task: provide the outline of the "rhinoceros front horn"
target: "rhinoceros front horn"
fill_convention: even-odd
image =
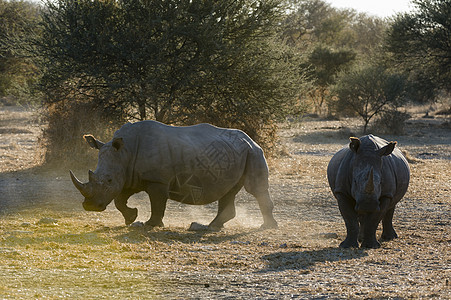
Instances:
[[[90,198],[92,195],[91,186],[89,186],[89,183],[83,183],[78,180],[72,172],[71,170],[70,173],[71,179],[74,185],[80,192],[85,198]]]
[[[365,193],[373,193],[374,191],[374,181],[373,176],[374,178],[374,172],[372,167],[369,174],[369,177],[365,187]]]

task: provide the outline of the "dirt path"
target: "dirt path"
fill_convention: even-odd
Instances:
[[[30,120],[33,113],[21,109],[1,107],[0,112],[0,208],[2,212],[0,223],[0,279],[5,283],[0,290],[1,298],[57,298],[65,296],[75,298],[122,298],[215,299],[248,298],[258,299],[393,298],[451,298],[449,282],[451,266],[450,246],[451,188],[451,130],[445,119],[415,119],[410,122],[405,136],[383,136],[387,139],[397,140],[402,150],[407,150],[411,159],[412,179],[408,193],[395,212],[395,226],[400,238],[382,245],[382,249],[372,250],[357,249],[345,250],[336,248],[346,233],[335,201],[327,185],[325,170],[330,157],[346,143],[350,132],[355,131],[355,120],[326,121],[314,119],[281,130],[281,142],[287,154],[271,161],[271,194],[275,204],[275,215],[281,226],[278,230],[257,231],[261,218],[256,201],[243,191],[237,197],[237,217],[228,223],[222,232],[199,234],[186,231],[192,221],[207,223],[215,216],[216,204],[196,208],[169,201],[164,228],[149,232],[125,227],[119,214],[111,205],[104,213],[91,213],[81,210],[81,197],[71,184],[67,171],[55,171],[36,168],[36,147],[40,130],[38,125]],[[139,220],[145,221],[149,214],[149,205],[145,195],[141,193],[132,199],[130,205],[139,208]],[[59,227],[46,227],[38,224],[43,217],[58,220]]]

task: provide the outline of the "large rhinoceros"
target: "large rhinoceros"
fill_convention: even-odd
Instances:
[[[219,128],[208,124],[202,124],[184,127],[169,126],[155,121],[143,121],[134,123],[127,123],[118,130],[111,141],[104,144],[90,135],[83,136],[89,145],[99,150],[98,166],[94,172],[89,171],[89,182],[82,183],[70,172],[72,182],[85,198],[83,205],[84,209],[90,211],[103,211],[113,199],[117,209],[121,212],[127,225],[133,223],[137,216],[137,209],[127,207],[127,201],[130,196],[143,190],[149,195],[151,204],[151,216],[145,225],[154,226],[164,226],[162,221],[168,199],[188,204],[201,205],[218,201],[218,214],[208,226],[209,229],[216,230],[222,228],[223,224],[235,217],[235,196],[244,185],[247,192],[256,197],[263,216],[263,229],[278,227],[272,213],[273,205],[268,192],[268,168],[262,149],[241,130]]]
[[[327,168],[327,175],[330,187],[338,202],[339,208],[347,229],[347,237],[339,246],[344,248],[359,247],[358,240],[362,241],[361,247],[368,248],[379,248],[380,244],[376,238],[376,231],[381,219],[383,225],[382,240],[391,240],[397,237],[392,222],[395,206],[401,199],[407,191],[410,177],[410,171],[407,161],[399,149],[395,148],[396,142],[388,142],[381,138],[372,135],[368,135],[360,138],[351,137],[349,146],[342,149],[333,156]]]

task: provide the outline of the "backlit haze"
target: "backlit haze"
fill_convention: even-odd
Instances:
[[[383,18],[393,16],[398,13],[402,13],[411,11],[412,6],[410,0],[326,0],[333,7],[341,9],[346,8],[353,8],[359,12],[363,12],[371,15]]]

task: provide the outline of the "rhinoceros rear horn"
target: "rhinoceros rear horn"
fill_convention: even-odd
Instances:
[[[71,179],[74,185],[86,199],[92,196],[91,185],[90,187],[89,183],[83,183],[78,180],[72,172],[71,170],[70,173]]]
[[[369,174],[369,176],[368,180],[365,186],[365,192],[368,193],[373,193],[374,191],[374,172],[372,167]]]

